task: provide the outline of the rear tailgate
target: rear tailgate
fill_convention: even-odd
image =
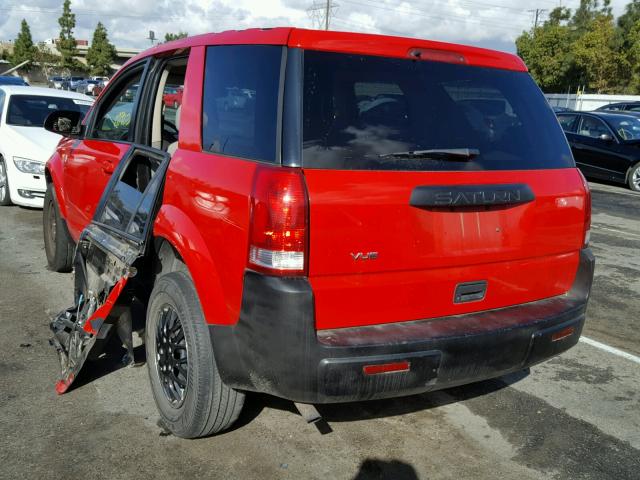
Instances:
[[[471,172],[421,172],[333,171],[307,169],[305,173],[310,200],[310,250],[309,275],[315,296],[317,328],[322,329],[423,319],[503,307],[563,294],[571,287],[576,272],[583,235],[585,194],[579,172],[574,169],[528,171]],[[410,206],[411,193],[417,186],[494,185],[516,183],[528,184],[536,197],[533,201],[519,205],[499,207],[421,208]],[[454,292],[460,283],[487,281],[484,300],[454,303]]]
[[[572,286],[584,237],[586,192],[557,119],[527,72],[430,61],[325,52],[305,51],[304,62],[302,162],[309,196],[309,248],[308,273],[315,297],[317,329],[325,329],[425,319],[504,307],[563,294]],[[413,192],[434,189],[438,205],[412,202]],[[466,196],[452,200],[460,186],[466,188]]]

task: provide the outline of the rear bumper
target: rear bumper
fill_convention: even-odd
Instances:
[[[234,326],[209,326],[216,360],[223,381],[232,387],[244,390],[263,392],[296,401],[310,403],[329,403],[401,396],[460,385],[498,376],[525,368],[559,354],[577,343],[584,324],[585,312],[593,278],[594,258],[589,249],[581,251],[579,267],[573,287],[564,295],[526,304],[466,315],[383,325],[315,331],[313,294],[307,279],[270,277],[251,272],[246,272],[240,321]],[[363,374],[363,366],[401,362],[410,362],[409,371],[371,375]]]

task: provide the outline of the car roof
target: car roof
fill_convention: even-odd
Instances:
[[[6,75],[0,75],[0,81],[4,81],[8,80],[12,82],[22,82],[23,84],[26,83],[24,79],[20,77],[16,76]]]
[[[264,29],[256,28],[244,30],[233,30],[217,33],[202,34],[157,45],[137,55],[128,61],[125,66],[138,61],[149,56],[198,46],[255,44],[270,45],[285,45],[292,48],[357,54],[386,56],[402,58],[417,58],[408,54],[412,49],[421,49],[425,51],[425,58],[432,51],[442,59],[444,53],[448,62],[526,72],[527,68],[522,60],[517,56],[509,53],[456,44],[411,38],[373,34],[303,29],[287,27]]]
[[[640,101],[625,101],[621,102],[615,102],[603,105],[599,107],[598,106],[598,110],[605,110],[611,107],[620,106],[636,105],[640,105]]]
[[[627,118],[638,119],[637,115],[625,112],[613,111],[582,111],[578,112],[572,112],[585,115],[590,115],[601,118],[606,121],[610,120],[621,119]],[[557,115],[566,114],[564,112]],[[567,113],[571,112],[566,112]]]
[[[47,96],[62,98],[71,98],[94,101],[94,99],[85,95],[74,92],[48,88],[25,86],[4,85],[0,85],[0,87],[8,96],[21,94],[22,95]]]

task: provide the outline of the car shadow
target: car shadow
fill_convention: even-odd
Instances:
[[[315,425],[321,434],[331,433],[331,423],[362,421],[399,416],[440,407],[450,404],[494,393],[510,386],[526,378],[530,373],[529,369],[524,370],[493,379],[456,387],[404,397],[356,402],[316,405],[317,409],[322,416],[322,420]],[[253,393],[247,393],[243,410],[238,420],[229,431],[239,429],[255,420],[265,409],[275,409],[292,413],[299,414],[293,402],[265,394]],[[301,422],[305,421],[300,417]]]
[[[407,463],[397,460],[384,460],[368,458],[359,465],[359,470],[353,478],[353,480],[381,480],[385,479],[402,480],[419,480],[418,475],[414,467]]]

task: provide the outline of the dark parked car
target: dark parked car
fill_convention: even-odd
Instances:
[[[596,109],[598,111],[633,111],[640,112],[640,102],[621,102],[617,103],[613,103],[602,106]]]
[[[558,117],[572,149],[576,163],[586,176],[608,180],[627,184],[633,191],[640,191],[640,118],[636,115],[613,112],[585,112],[559,113]]]
[[[573,110],[571,109],[566,107],[558,106],[552,106],[553,111],[557,113],[565,112],[569,112]]]
[[[25,86],[29,86],[29,83],[28,83],[21,78],[20,77],[8,76],[0,76],[0,85],[6,85]]]

